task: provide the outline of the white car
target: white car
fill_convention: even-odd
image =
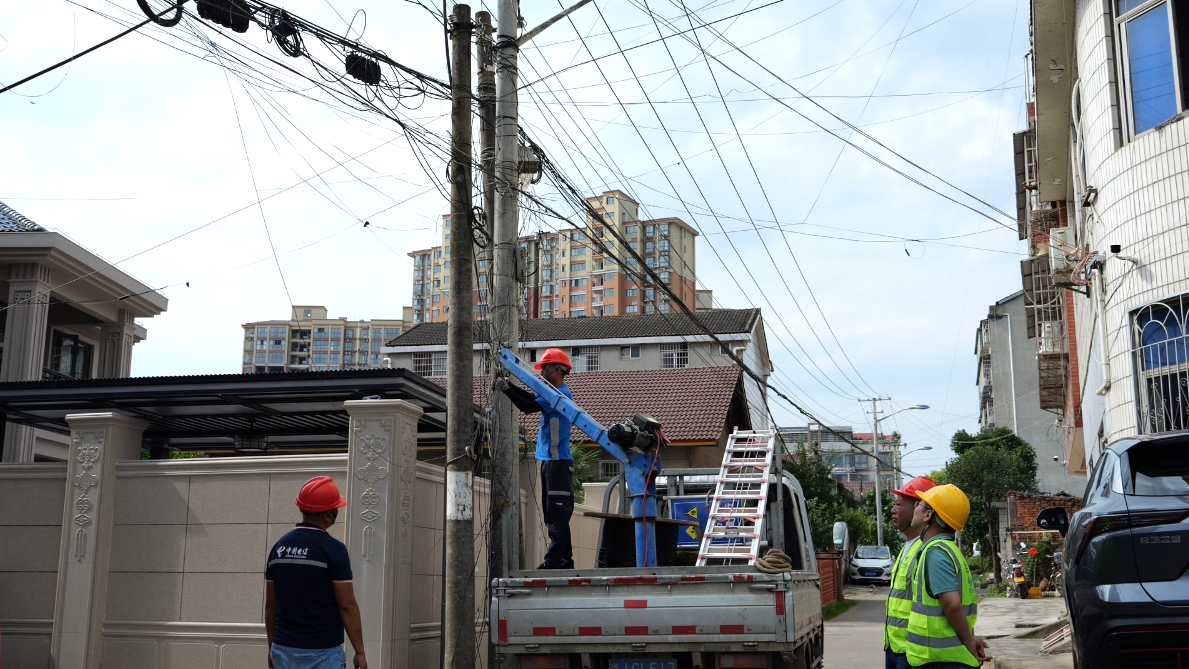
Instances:
[[[860,545],[855,550],[850,566],[850,578],[851,582],[866,581],[871,581],[890,584],[893,565],[893,558],[890,548],[886,546],[866,546]]]

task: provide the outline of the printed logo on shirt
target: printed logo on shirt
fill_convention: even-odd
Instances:
[[[276,558],[287,557],[307,557],[309,548],[287,547],[282,545],[276,548]]]

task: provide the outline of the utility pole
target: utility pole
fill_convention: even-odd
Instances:
[[[519,321],[517,275],[518,231],[519,226],[518,191],[519,176],[517,34],[520,19],[517,0],[499,0],[497,34],[495,46],[496,83],[494,176],[495,206],[492,243],[494,284],[491,316],[495,328],[491,347],[493,352],[501,347],[518,348]],[[501,393],[493,393],[493,423],[491,431],[492,463],[491,531],[489,537],[492,552],[491,577],[504,577],[511,570],[520,568],[519,539],[520,531],[519,502],[518,435],[516,414],[509,398]]]
[[[473,460],[470,454],[473,441],[473,323],[472,292],[473,280],[472,187],[471,72],[471,38],[473,25],[468,4],[454,5],[451,23],[452,51],[452,151],[450,164],[452,245],[454,311],[448,320],[446,481],[445,490],[445,617],[442,624],[443,669],[474,669],[476,656],[475,619],[473,505]]]
[[[879,434],[878,427],[879,423],[878,408],[877,402],[890,398],[880,398],[876,397],[865,401],[870,401],[872,406],[873,426],[872,442],[873,448],[872,452],[875,459],[875,499],[877,526],[877,546],[884,546],[883,516],[881,492],[879,441]]]
[[[496,91],[495,66],[492,57],[492,33],[491,14],[485,11],[476,12],[478,85],[478,100],[480,127],[480,156],[483,179],[483,208],[485,216],[485,227],[488,239],[493,241],[496,203],[495,188],[495,144],[496,138],[495,119],[496,105],[495,101]]]

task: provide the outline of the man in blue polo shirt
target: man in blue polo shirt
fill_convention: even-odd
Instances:
[[[269,667],[275,669],[335,669],[347,666],[343,647],[345,630],[355,651],[353,662],[354,669],[367,669],[360,613],[353,589],[351,566],[346,546],[325,531],[337,521],[338,509],[347,505],[333,480],[326,475],[310,479],[303,487],[295,501],[303,516],[302,522],[275,543],[267,558],[265,620],[269,649]]]

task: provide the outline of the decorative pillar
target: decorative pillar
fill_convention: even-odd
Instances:
[[[109,562],[115,501],[115,469],[117,461],[139,459],[143,432],[148,422],[109,412],[103,413],[67,415],[66,419],[71,428],[71,443],[63,521],[51,649],[52,666],[85,669],[99,666],[102,655],[102,628],[106,605]]]
[[[127,309],[119,309],[116,322],[102,325],[97,374],[97,378],[125,378],[130,377],[132,353],[134,342],[134,317]]]
[[[354,576],[354,590],[361,609],[364,642],[370,667],[381,669],[406,669],[410,667],[410,607],[412,596],[412,555],[415,469],[416,465],[417,425],[423,410],[404,400],[362,400],[343,403],[350,419],[346,521],[347,542]]]
[[[45,346],[47,337],[48,305],[51,286],[49,268],[35,263],[19,263],[12,265],[9,281],[8,305],[4,338],[3,360],[0,364],[0,382],[41,380],[45,361]],[[21,425],[11,424],[6,426],[4,435],[3,462],[32,462],[34,457],[33,428]]]

